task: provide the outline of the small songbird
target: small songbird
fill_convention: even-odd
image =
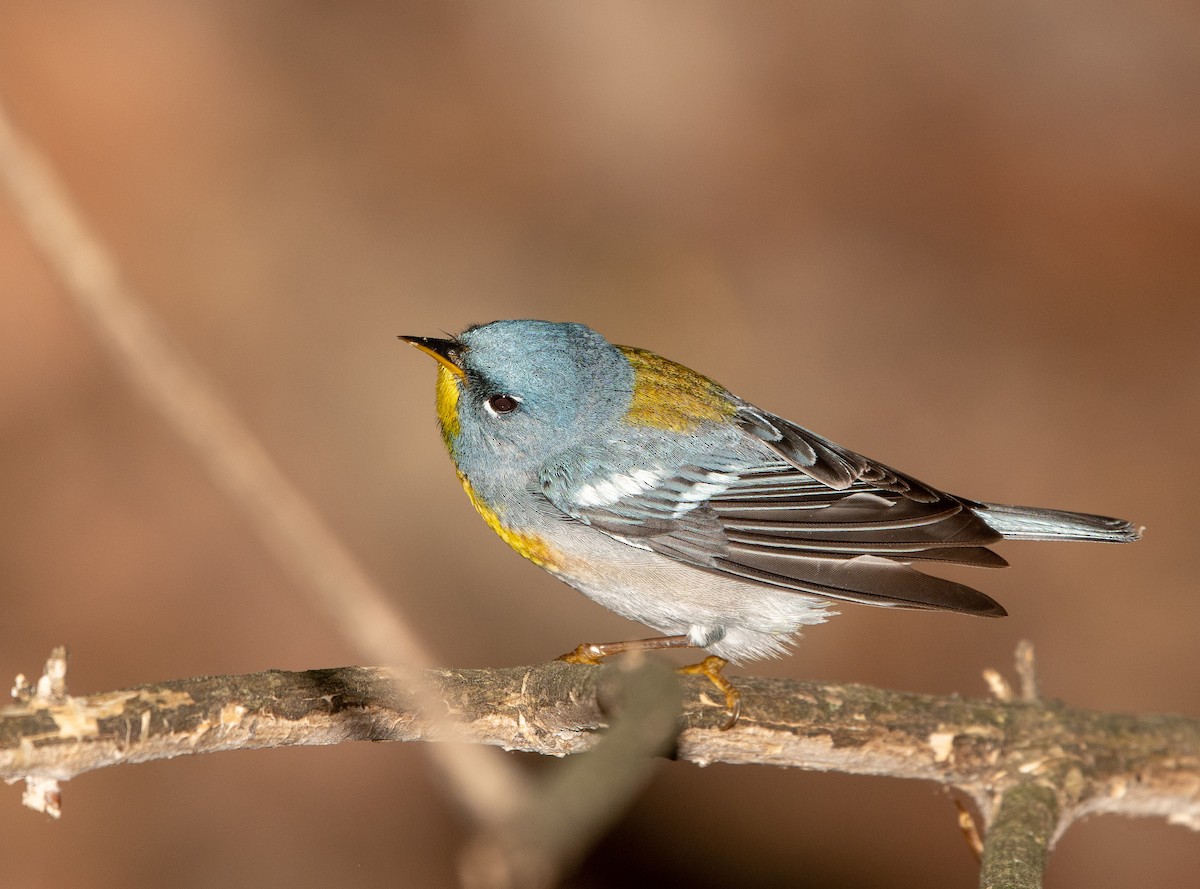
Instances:
[[[987,546],[1001,539],[1126,542],[1138,539],[1140,530],[1124,520],[1049,509],[994,504],[949,495],[738,398],[713,380],[646,350],[612,344],[583,324],[507,319],[469,328],[454,339],[400,337],[439,361],[435,399],[441,432],[468,497],[488,525],[516,551],[608,609],[663,633],[655,639],[582,645],[568,658],[587,663],[629,649],[696,647],[715,655],[695,667],[722,688],[736,720],[737,692],[719,672],[726,663],[780,655],[801,627],[826,620],[831,602],[949,611],[992,617],[1007,613],[996,601],[969,586],[916,571],[912,562],[933,561],[988,568],[1008,564]]]

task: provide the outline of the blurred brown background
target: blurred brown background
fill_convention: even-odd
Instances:
[[[134,284],[450,666],[544,661],[581,642],[640,633],[504,550],[462,497],[433,425],[431,364],[395,340],[510,316],[586,321],[616,341],[648,347],[709,373],[746,398],[947,489],[978,498],[1113,513],[1146,524],[1147,539],[1133,547],[1007,544],[1008,572],[967,575],[1010,609],[1005,622],[855,608],[809,634],[794,657],[747,669],[764,674],[858,681],[927,692],[983,695],[982,668],[1008,668],[1018,638],[1036,642],[1045,692],[1076,705],[1128,711],[1200,712],[1200,604],[1195,581],[1200,400],[1200,8],[1179,3],[852,4],[546,3],[7,3],[0,15],[0,91],[20,125],[47,151]],[[70,688],[82,692],[192,675],[347,664],[356,654],[315,615],[174,437],[119,380],[6,209],[0,211],[0,673],[35,673],[54,644],[71,646]],[[2,886],[449,886],[463,829],[418,745],[349,745],[201,757],[97,772],[67,785],[61,823],[19,808],[19,788],[0,788]],[[663,763],[653,784],[571,886],[967,886],[976,879],[949,797],[930,785],[758,769]],[[1051,858],[1051,887],[1187,886],[1200,871],[1200,838],[1178,827],[1108,818],[1074,827]],[[714,812],[724,821],[718,836],[697,816]]]

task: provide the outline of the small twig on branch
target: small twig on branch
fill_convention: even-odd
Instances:
[[[989,690],[995,699],[1002,703],[1012,702],[1015,698],[1011,685],[1005,677],[997,670],[993,668],[987,668],[982,671],[982,676]]]
[[[1020,681],[1021,700],[1027,702],[1035,702],[1039,700],[1040,696],[1037,679],[1034,649],[1033,643],[1028,640],[1020,640],[1017,644],[1015,656],[1015,669]]]
[[[66,646],[56,646],[43,667],[42,674],[35,684],[30,685],[24,674],[17,674],[11,693],[13,699],[27,706],[61,706],[69,701],[65,679],[68,659]],[[46,814],[56,819],[61,817],[61,787],[56,779],[43,776],[26,776],[22,802],[26,807]]]
[[[1001,798],[984,844],[980,880],[981,889],[1040,889],[1048,855],[1058,817],[1058,799],[1055,789],[1031,781],[1019,784],[1005,792]]]

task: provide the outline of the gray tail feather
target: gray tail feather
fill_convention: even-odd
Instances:
[[[1124,520],[1102,516],[1042,508],[983,503],[972,505],[972,511],[993,529],[1008,539],[1039,540],[1074,540],[1124,543],[1139,540],[1143,529]]]

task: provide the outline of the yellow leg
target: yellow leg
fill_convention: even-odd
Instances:
[[[692,647],[686,635],[679,635],[606,643],[583,643],[571,652],[563,655],[556,659],[569,663],[595,665],[608,657],[632,651],[644,651],[671,648],[679,648]]]

